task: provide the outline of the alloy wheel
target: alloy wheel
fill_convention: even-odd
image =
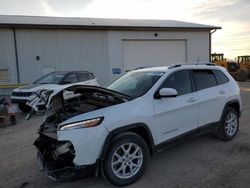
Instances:
[[[227,114],[225,121],[225,128],[227,135],[232,136],[236,133],[238,125],[238,123],[237,118],[235,114],[231,112],[232,113]]]
[[[122,179],[127,179],[132,177],[139,171],[142,166],[143,162],[143,154],[142,150],[137,144],[133,143],[126,143],[119,146],[114,153],[112,157],[111,164],[112,170],[114,174],[118,177]]]

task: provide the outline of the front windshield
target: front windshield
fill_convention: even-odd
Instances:
[[[130,72],[115,80],[110,84],[107,87],[107,89],[114,90],[114,91],[122,93],[132,97],[136,98],[145,94],[159,79],[164,73],[162,72],[155,72],[157,71],[152,72],[148,72],[144,71],[146,72]]]
[[[42,77],[33,83],[38,84],[59,84],[64,76],[65,76],[65,73],[61,72],[54,72],[50,73]]]

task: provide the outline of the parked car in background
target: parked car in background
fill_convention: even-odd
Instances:
[[[50,178],[61,181],[70,180],[77,176],[83,176],[87,174],[93,169],[102,173],[106,180],[115,185],[122,186],[130,184],[138,180],[146,168],[148,158],[155,152],[161,150],[173,141],[191,134],[196,135],[207,133],[212,133],[222,140],[227,141],[231,140],[236,136],[239,126],[239,119],[242,109],[240,90],[236,82],[224,68],[209,63],[205,65],[186,64],[138,69],[127,73],[114,81],[105,88],[93,86],[74,85],[63,90],[45,91],[43,95],[44,106],[46,107],[45,120],[38,131],[39,135],[34,144],[37,150],[41,168]],[[75,94],[77,98],[73,103],[65,101],[63,93],[67,90]],[[36,104],[31,101],[31,106]]]
[[[25,105],[27,102],[32,100],[36,95],[37,92],[43,90],[52,90],[58,88],[64,88],[75,84],[99,86],[98,80],[97,79],[94,75],[93,73],[86,71],[55,71],[57,72],[52,72],[45,75],[40,78],[31,84],[18,88],[14,89],[11,95],[11,102],[13,103],[17,103],[19,107],[20,110],[24,112],[28,112],[31,110],[30,106]],[[65,93],[67,99],[71,97],[71,93]]]

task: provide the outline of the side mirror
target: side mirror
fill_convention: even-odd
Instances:
[[[155,98],[159,98],[157,99],[161,98],[176,97],[178,95],[176,90],[172,88],[161,88],[158,93],[155,97]]]

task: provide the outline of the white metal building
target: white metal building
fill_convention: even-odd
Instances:
[[[211,34],[221,27],[168,20],[136,20],[114,19],[74,18],[48,17],[16,16],[0,16],[0,84],[29,83],[48,72],[56,70],[87,70],[93,72],[102,84],[108,82],[116,75],[135,68],[150,65],[164,65],[181,62],[196,61],[209,61],[209,55],[211,51]]]

